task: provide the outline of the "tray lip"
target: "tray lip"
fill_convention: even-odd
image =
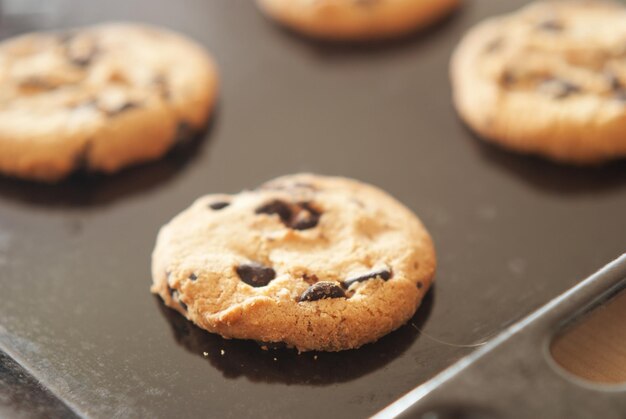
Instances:
[[[510,338],[541,319],[547,318],[546,330],[543,331],[542,350],[555,331],[567,326],[617,293],[626,289],[626,252],[625,252],[571,288],[552,299],[544,305],[521,320],[513,324],[490,340],[484,345],[451,365],[429,380],[410,391],[375,414],[373,418],[378,419],[396,417],[406,413],[413,407],[419,404],[421,400],[437,388],[449,381],[505,342]],[[626,392],[626,384],[609,385],[595,384],[591,386],[587,382],[585,387],[594,390],[600,389],[604,391],[615,392]],[[583,301],[577,306],[573,306],[573,297],[580,297]],[[556,370],[556,374],[563,372]],[[571,380],[570,375],[565,376]]]
[[[19,354],[19,351],[14,349],[1,338],[6,332],[5,329],[0,326],[0,351],[2,352],[17,364],[29,375],[40,384],[43,388],[49,392],[51,397],[52,397],[62,404],[77,417],[87,417],[76,404],[59,395],[59,393],[55,390],[54,386],[47,382],[47,380],[37,373],[37,369],[32,366],[25,358]]]

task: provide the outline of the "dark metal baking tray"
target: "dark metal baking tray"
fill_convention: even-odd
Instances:
[[[464,31],[483,17],[516,9],[524,2],[471,1],[440,25],[402,40],[364,45],[331,45],[301,38],[275,26],[260,15],[250,0],[200,0],[86,1],[82,0],[2,1],[0,37],[38,29],[60,28],[111,20],[134,20],[168,26],[195,38],[213,52],[221,71],[220,107],[207,130],[196,142],[176,150],[163,160],[108,177],[77,177],[55,187],[0,178],[0,346],[78,414],[99,417],[241,417],[360,417],[373,414],[473,350],[471,344],[480,343],[553,298],[622,253],[626,247],[626,164],[621,162],[590,169],[565,167],[504,151],[477,140],[457,118],[451,104],[447,72],[449,54]],[[261,351],[252,343],[224,340],[198,330],[149,295],[149,259],[158,227],[200,195],[211,192],[237,192],[275,176],[300,171],[350,176],[382,187],[418,213],[433,235],[438,250],[439,268],[435,285],[411,323],[375,343],[354,351],[326,354]]]
[[[376,418],[395,417],[399,418],[434,417],[441,419],[475,418],[486,419],[504,418],[521,419],[540,417],[578,419],[596,418],[611,419],[624,419],[626,412],[626,383],[599,383],[586,380],[573,374],[560,366],[550,354],[550,348],[555,336],[571,329],[608,304],[616,304],[626,296],[626,253],[583,281],[557,297],[522,320],[512,325],[473,353],[463,358],[427,382],[413,390],[377,414]]]

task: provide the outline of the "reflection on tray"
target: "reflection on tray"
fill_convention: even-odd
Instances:
[[[601,195],[607,193],[620,193],[626,185],[626,158],[596,166],[573,166],[560,164],[535,156],[516,153],[486,142],[474,133],[468,130],[468,134],[472,138],[472,142],[480,152],[485,162],[505,172],[511,173],[539,191],[546,193],[561,195],[573,195],[580,194]]]
[[[353,380],[381,368],[406,351],[420,334],[411,323],[421,329],[431,310],[434,298],[434,289],[431,289],[413,318],[405,325],[374,343],[366,345],[358,349],[332,353],[324,352],[307,352],[299,354],[294,349],[278,349],[262,350],[257,342],[246,340],[228,340],[200,329],[175,311],[164,305],[159,297],[154,297],[161,312],[171,325],[176,342],[190,352],[207,359],[213,367],[219,369],[226,378],[238,378],[243,376],[254,382],[276,382],[290,384],[320,386]]]

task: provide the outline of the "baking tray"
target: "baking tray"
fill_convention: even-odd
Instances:
[[[207,130],[197,140],[171,153],[166,159],[108,177],[76,177],[55,187],[0,178],[0,347],[78,414],[96,417],[248,416],[275,417],[361,417],[373,414],[452,364],[484,341],[563,292],[626,250],[626,162],[588,169],[565,167],[504,151],[477,140],[457,118],[451,104],[447,70],[449,55],[462,34],[480,19],[519,8],[523,1],[470,1],[446,21],[426,31],[398,41],[360,45],[333,45],[307,40],[277,27],[259,14],[250,0],[203,0],[165,1],[3,0],[0,33],[4,37],[32,30],[68,27],[111,20],[134,20],[167,26],[195,38],[214,54],[222,74],[219,107]],[[342,353],[263,352],[249,342],[227,341],[201,331],[168,309],[148,292],[150,255],[158,228],[200,195],[215,192],[234,192],[255,186],[274,176],[302,171],[353,177],[382,187],[419,214],[435,239],[439,262],[436,283],[412,322],[374,344]]]

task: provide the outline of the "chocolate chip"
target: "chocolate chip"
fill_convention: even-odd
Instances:
[[[307,202],[303,202],[295,204],[290,204],[280,200],[274,200],[259,207],[255,211],[256,214],[261,214],[278,215],[284,225],[295,230],[303,230],[315,227],[318,223],[321,216],[321,212],[313,208],[311,204]]]
[[[184,310],[187,310],[187,306],[180,298],[178,290],[175,289],[169,286],[169,283],[168,286],[168,291],[172,299],[176,300],[181,306]]]
[[[188,277],[191,281],[196,281],[198,277],[195,273],[191,273]]]
[[[349,288],[353,284],[357,282],[361,282],[379,277],[385,281],[389,280],[392,276],[392,271],[385,269],[372,272],[356,277],[345,280],[343,283],[344,288]]]
[[[316,301],[321,299],[336,298],[345,298],[346,296],[343,288],[334,282],[323,281],[315,284],[309,287],[299,298],[299,302],[308,301]]]
[[[553,78],[545,81],[538,86],[540,91],[549,95],[556,99],[563,99],[573,94],[580,92],[581,88],[577,85],[569,81],[557,78]]]
[[[418,281],[417,284],[416,283],[418,289],[422,289],[423,287],[423,283],[420,281]]]
[[[259,287],[266,286],[269,282],[275,278],[276,274],[272,268],[253,262],[252,263],[244,264],[237,267],[236,272],[242,281],[254,287]]]
[[[563,31],[564,28],[563,23],[555,19],[548,19],[541,22],[537,25],[537,28],[545,31],[552,32],[559,32]]]
[[[292,216],[292,212],[291,208],[289,204],[283,201],[279,200],[274,200],[259,207],[255,211],[256,214],[266,214],[270,215],[277,214],[281,220],[284,224],[288,224]]]
[[[214,210],[220,210],[230,205],[230,203],[225,201],[219,201],[209,204],[209,206],[210,208]]]
[[[309,203],[299,203],[300,210],[295,215],[291,221],[289,227],[298,230],[303,230],[313,228],[318,224],[320,216],[321,216],[320,212],[311,207]]]

